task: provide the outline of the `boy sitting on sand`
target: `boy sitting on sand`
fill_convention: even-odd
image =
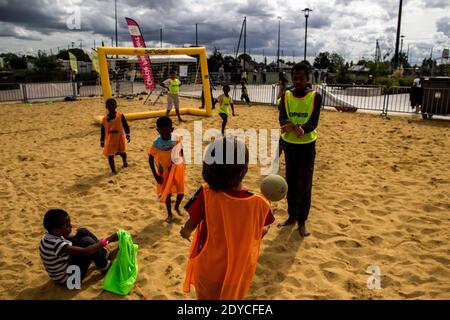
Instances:
[[[107,270],[111,262],[116,256],[118,249],[114,250],[109,255],[105,247],[111,242],[119,241],[116,232],[107,238],[99,241],[96,236],[86,229],[82,228],[78,229],[74,237],[70,237],[72,229],[70,217],[67,212],[61,209],[51,209],[45,214],[43,223],[46,231],[40,243],[40,254],[41,260],[50,278],[60,284],[65,284],[69,276],[66,270],[71,264],[80,267],[81,277],[80,281],[84,278],[92,261],[102,270]]]

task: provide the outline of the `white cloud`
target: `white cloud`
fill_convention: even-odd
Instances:
[[[199,43],[205,44],[210,52],[215,46],[225,53],[232,53],[237,44],[243,17],[247,16],[247,48],[255,55],[261,55],[263,50],[266,55],[275,56],[277,49],[278,21],[277,16],[281,16],[281,48],[286,56],[291,56],[293,51],[299,56],[303,56],[304,33],[305,19],[301,10],[306,7],[312,8],[308,21],[308,55],[310,60],[321,51],[337,52],[349,60],[357,61],[363,56],[367,58],[374,54],[377,38],[383,51],[394,50],[397,25],[398,1],[386,0],[308,0],[300,2],[296,0],[196,0],[147,0],[119,0],[118,4],[119,40],[123,45],[129,44],[129,36],[124,20],[125,16],[136,19],[140,25],[148,46],[159,46],[159,28],[163,27],[163,41],[169,45],[178,46],[195,41],[195,24],[198,24]],[[1,28],[0,45],[1,50],[17,51],[30,47],[44,49],[52,47],[65,47],[73,41],[79,44],[80,39],[91,47],[94,39],[98,45],[103,39],[108,46],[114,33],[114,2],[109,0],[23,0],[19,3],[11,0],[0,0],[0,23],[9,23],[8,28]],[[429,53],[431,47],[442,48],[450,44],[448,10],[442,10],[450,7],[450,0],[410,0],[403,3],[401,34],[405,35],[404,42],[419,60]],[[81,7],[81,30],[71,31],[65,27],[67,5]]]

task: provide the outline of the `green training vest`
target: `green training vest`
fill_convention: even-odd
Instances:
[[[307,123],[310,119],[313,111],[314,105],[314,100],[316,92],[312,91],[308,92],[305,97],[301,98],[296,98],[290,90],[286,90],[285,95],[285,105],[286,111],[288,118],[292,123],[302,125]],[[294,131],[287,133],[283,133],[281,136],[283,140],[289,143],[298,144],[306,144],[311,143],[317,139],[317,131],[316,129],[300,137],[298,137]]]
[[[179,93],[179,89],[180,81],[177,79],[173,79],[175,80],[170,79],[169,86],[169,93],[173,95],[178,95]]]
[[[219,102],[218,113],[223,113],[227,115],[229,115],[229,109],[231,105],[232,101],[233,102],[231,97],[226,97],[224,94],[222,98],[222,103]]]

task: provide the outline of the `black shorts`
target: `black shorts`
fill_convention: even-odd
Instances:
[[[222,120],[226,121],[228,117],[228,115],[224,113],[219,113],[219,115],[222,119]]]

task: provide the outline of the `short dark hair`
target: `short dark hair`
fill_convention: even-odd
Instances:
[[[307,64],[303,63],[296,63],[291,69],[291,74],[292,76],[295,71],[304,71],[305,75],[306,75],[308,80],[309,80],[309,66]]]
[[[110,98],[106,100],[105,105],[107,109],[110,106],[117,106],[117,103],[115,99],[111,98]]]
[[[43,225],[47,231],[51,231],[62,227],[64,223],[64,219],[68,217],[69,216],[67,212],[61,209],[51,209],[46,212],[46,213],[44,217]]]
[[[172,122],[171,118],[166,116],[162,116],[157,119],[156,124],[158,128],[163,127],[172,127]]]
[[[244,142],[240,141],[232,136],[227,136],[226,138],[222,137],[218,138],[207,147],[203,163],[202,174],[203,178],[214,191],[223,190],[238,187],[248,170],[249,154],[248,149]],[[234,150],[232,154],[226,154],[230,149]]]
[[[224,86],[223,84],[223,90],[225,90],[227,88],[229,92],[231,90],[229,85],[225,84]]]

